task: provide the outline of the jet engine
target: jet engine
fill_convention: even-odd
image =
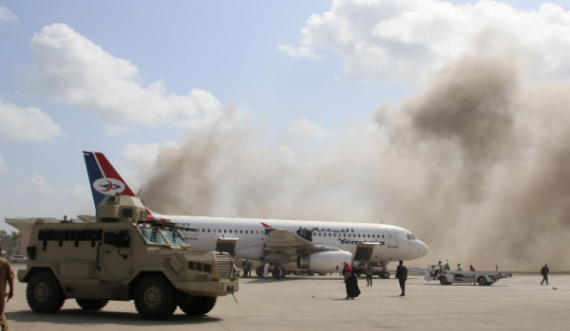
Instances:
[[[325,251],[321,252],[317,252],[305,255],[299,255],[297,258],[297,265],[298,269],[308,269],[315,272],[321,272],[325,273],[338,271],[342,264],[345,262],[351,263],[352,259],[351,253],[344,251]]]

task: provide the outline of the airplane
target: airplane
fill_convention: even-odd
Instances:
[[[255,271],[260,278],[263,274],[263,266],[267,261],[274,267],[278,262],[285,274],[290,273],[323,274],[341,271],[344,263],[368,263],[382,266],[381,278],[389,278],[386,267],[389,262],[401,260],[411,260],[421,258],[429,252],[429,247],[406,229],[388,224],[289,220],[218,217],[162,215],[147,209],[147,220],[154,219],[176,223],[183,227],[181,233],[194,249],[229,252],[235,259],[247,259],[263,263]],[[83,151],[93,198],[96,209],[105,196],[118,194],[132,196],[136,196],[120,175],[102,153]],[[282,276],[276,267],[271,271],[274,277]],[[188,231],[189,227],[196,231]]]

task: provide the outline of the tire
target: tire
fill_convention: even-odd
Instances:
[[[315,272],[310,271],[306,273],[308,274],[306,275],[310,276],[314,276],[315,274]]]
[[[179,306],[181,310],[185,313],[190,316],[201,316],[206,314],[212,310],[216,303],[217,297],[198,297],[186,296],[181,302]]]
[[[163,320],[172,316],[178,305],[179,301],[179,295],[170,282],[162,275],[157,274],[153,274],[145,277],[138,283],[135,289],[135,307],[141,317],[148,320]]]
[[[488,284],[486,278],[483,276],[479,276],[477,279],[477,283],[480,285],[484,286]]]
[[[80,299],[76,299],[77,304],[83,309],[89,311],[96,311],[101,309],[104,307],[108,304],[108,300],[92,300]]]
[[[50,271],[42,270],[32,276],[28,284],[26,291],[26,296],[29,307],[36,313],[45,314],[53,314],[60,310],[65,301],[65,297],[57,279]]]
[[[280,279],[283,277],[280,274],[279,269],[276,267],[272,269],[270,273],[271,273],[272,277],[276,279]]]
[[[262,266],[260,266],[256,268],[256,274],[259,278],[263,278],[264,271],[264,267]]]
[[[449,283],[446,277],[444,276],[440,276],[439,279],[441,285],[451,285],[450,281]]]
[[[326,276],[327,274],[328,273],[320,272],[317,274],[320,276]]]
[[[390,278],[390,274],[387,270],[386,272],[383,272],[382,278],[384,279],[388,279]]]

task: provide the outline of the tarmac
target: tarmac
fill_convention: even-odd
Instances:
[[[341,276],[290,276],[282,280],[250,278],[240,280],[240,291],[236,293],[237,303],[229,296],[219,298],[216,307],[206,316],[199,318],[189,318],[178,309],[171,319],[164,321],[147,321],[140,319],[132,302],[111,302],[99,312],[88,312],[81,310],[73,300],[67,300],[62,309],[54,315],[42,315],[34,313],[29,309],[25,297],[25,284],[15,282],[15,296],[6,306],[6,314],[11,330],[41,331],[90,330],[230,330],[234,331],[311,330],[439,330],[570,330],[570,275],[551,275],[549,286],[540,286],[541,275],[516,275],[512,278],[504,279],[491,286],[459,285],[443,286],[438,283],[425,281],[422,275],[411,275],[407,283],[406,297],[399,297],[400,292],[397,280],[393,279],[382,280],[375,276],[373,287],[367,287],[365,277],[360,277],[359,284],[362,294],[354,300],[345,300],[345,289]],[[25,265],[14,265],[14,269],[25,268]]]

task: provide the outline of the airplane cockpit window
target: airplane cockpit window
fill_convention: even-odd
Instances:
[[[416,239],[414,235],[412,234],[407,234],[407,238],[408,240],[412,240]]]

